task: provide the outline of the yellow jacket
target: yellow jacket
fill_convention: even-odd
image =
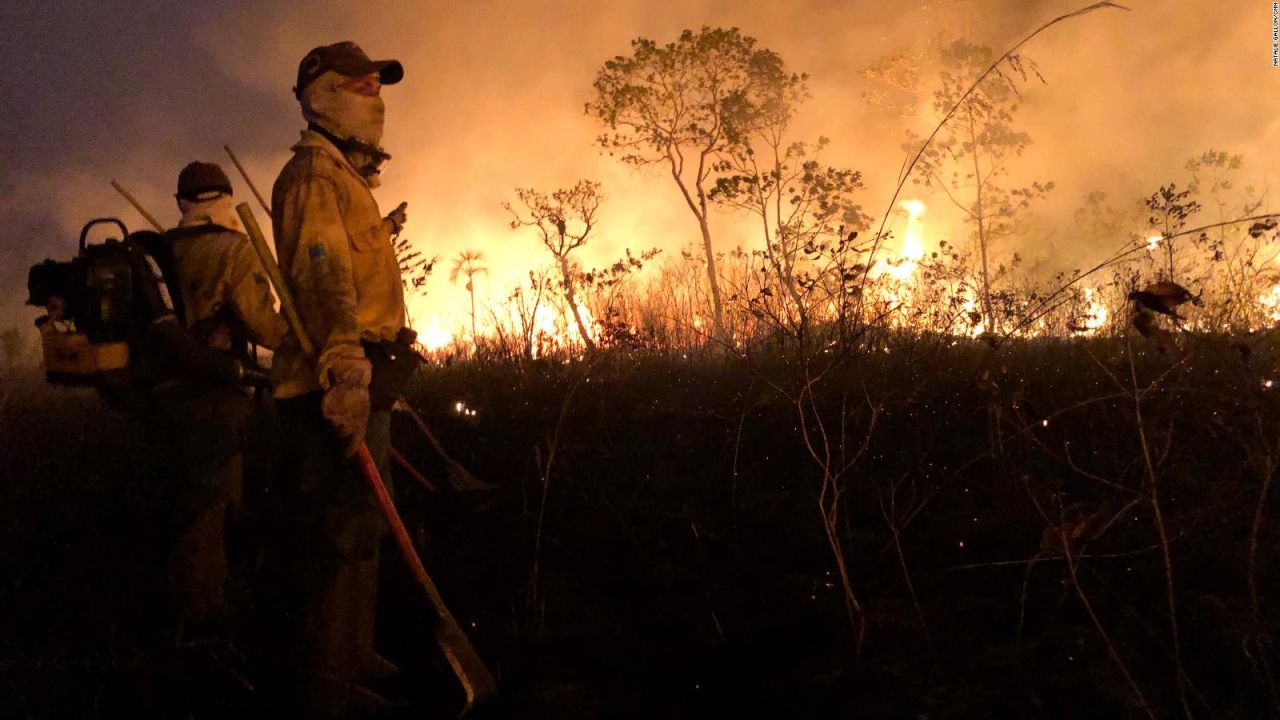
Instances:
[[[240,233],[213,224],[175,229],[169,233],[176,277],[181,286],[178,290],[183,302],[186,326],[191,327],[229,310],[228,322],[238,322],[239,327],[233,329],[227,322],[211,329],[210,345],[222,349],[230,348],[231,334],[238,330],[243,332],[248,340],[270,349],[278,348],[287,330],[287,324],[276,311],[269,283],[247,237]]]
[[[278,176],[272,191],[272,221],[279,264],[305,329],[319,353],[319,365],[303,355],[291,332],[275,355],[273,370],[276,397],[289,398],[328,386],[328,369],[337,357],[365,357],[360,341],[393,340],[405,324],[405,306],[399,266],[391,240],[393,224],[383,218],[366,182],[328,139],[308,129],[292,148],[294,154]]]

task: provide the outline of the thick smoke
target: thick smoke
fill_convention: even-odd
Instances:
[[[447,282],[447,259],[463,249],[484,250],[492,273],[479,281],[481,298],[500,299],[543,255],[533,235],[510,230],[501,204],[518,185],[551,190],[587,178],[603,181],[606,200],[599,237],[582,257],[586,266],[608,263],[624,250],[656,246],[672,251],[697,239],[696,226],[662,172],[635,172],[600,154],[592,143],[600,128],[582,112],[597,68],[641,35],[663,42],[700,25],[737,26],[783,56],[792,70],[809,73],[812,95],[797,123],[798,137],[830,136],[829,161],[862,170],[868,182],[864,205],[873,215],[883,213],[902,160],[904,130],[926,135],[936,119],[925,96],[916,117],[902,117],[865,104],[863,68],[888,55],[921,52],[938,36],[967,37],[1002,51],[1045,20],[1081,6],[1080,0],[858,3],[849,0],[652,2],[503,2],[221,3],[216,7],[127,2],[0,10],[7,38],[0,50],[7,71],[0,81],[6,154],[0,203],[0,326],[28,325],[34,313],[20,308],[27,265],[46,256],[67,256],[79,226],[90,217],[117,214],[139,228],[143,222],[107,185],[115,177],[166,223],[177,221],[172,195],[177,170],[194,158],[225,163],[224,142],[237,149],[265,194],[302,124],[290,90],[299,57],[315,45],[351,38],[377,57],[397,57],[406,65],[405,82],[384,92],[388,107],[387,147],[394,157],[378,197],[385,209],[407,199],[411,218],[406,233],[424,253],[444,259],[430,285],[426,312],[461,322],[466,308],[462,289]],[[1181,176],[1186,159],[1211,147],[1245,154],[1247,176],[1262,185],[1275,165],[1269,150],[1277,139],[1279,69],[1270,67],[1270,3],[1255,0],[1133,1],[1130,11],[1104,10],[1057,26],[1025,48],[1048,82],[1027,84],[1019,124],[1035,141],[1019,164],[1018,177],[1053,180],[1058,186],[1038,211],[1041,235],[1021,250],[1031,259],[1067,264],[1087,261],[1096,250],[1074,241],[1070,215],[1089,191],[1102,190],[1122,206]],[[944,199],[928,197],[930,242],[961,239],[963,230],[948,221]],[[719,216],[719,240],[727,246],[753,243],[756,238],[731,217]],[[235,175],[238,199],[252,198]],[[926,67],[921,88],[932,88]]]

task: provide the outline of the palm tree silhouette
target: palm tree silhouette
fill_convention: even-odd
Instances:
[[[481,274],[488,275],[488,268],[483,265],[484,255],[483,251],[462,250],[453,260],[449,278],[451,283],[456,283],[461,276],[466,278],[465,288],[469,292],[471,305],[470,310],[473,350],[477,348],[474,277]]]

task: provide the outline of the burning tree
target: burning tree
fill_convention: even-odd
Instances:
[[[600,145],[633,166],[665,164],[700,228],[715,329],[718,339],[727,340],[722,296],[709,224],[709,195],[717,162],[781,115],[789,115],[789,106],[803,87],[803,76],[788,73],[779,54],[756,46],[757,39],[740,34],[740,30],[704,27],[699,31],[685,30],[676,41],[663,46],[643,37],[632,40],[632,54],[607,60],[594,82],[595,96],[586,106],[586,111],[604,123],[608,131],[597,139]]]
[[[993,273],[993,243],[1013,233],[1018,215],[1053,188],[1053,183],[1035,182],[1020,188],[1006,188],[999,183],[1008,174],[1010,161],[1020,156],[1032,142],[1028,134],[1014,129],[1013,122],[1021,97],[1013,75],[1025,81],[1031,72],[1043,81],[1031,60],[1009,52],[991,73],[970,92],[974,77],[982,77],[995,58],[990,48],[957,40],[942,50],[941,86],[934,94],[933,108],[940,114],[954,110],[951,119],[924,150],[917,166],[922,175],[913,181],[943,192],[974,228],[973,238],[978,260],[980,302],[987,332],[999,329],[992,288],[1002,268]],[[911,134],[904,148],[913,153],[920,147],[920,140]]]
[[[555,258],[560,272],[562,289],[568,307],[586,347],[593,351],[597,348],[583,320],[575,290],[578,283],[578,272],[568,258],[571,253],[584,245],[596,225],[598,208],[603,199],[598,182],[583,180],[571,188],[557,190],[548,195],[531,188],[516,189],[517,198],[523,206],[523,211],[518,211],[508,202],[503,203],[504,208],[513,215],[511,226],[513,230],[524,226],[536,228],[544,245]]]

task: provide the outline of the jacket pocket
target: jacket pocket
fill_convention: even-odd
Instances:
[[[388,244],[388,239],[382,231],[381,219],[378,219],[374,224],[358,230],[350,231],[351,243],[354,251],[363,253],[376,251]]]

